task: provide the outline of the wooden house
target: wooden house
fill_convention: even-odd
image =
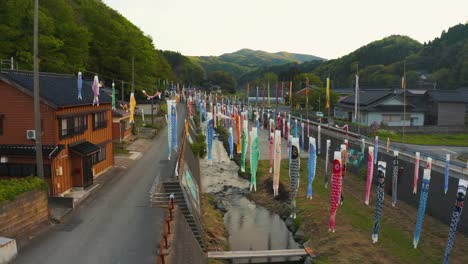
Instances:
[[[53,196],[61,195],[74,187],[80,187],[85,188],[93,184],[94,178],[112,166],[114,162],[112,136],[112,123],[111,98],[103,93],[99,94],[99,106],[93,104],[92,82],[84,81],[82,89],[82,99],[78,99],[77,76],[47,73],[40,73],[40,107],[41,115],[44,170],[45,178],[49,185],[49,193]],[[0,98],[0,177],[23,177],[36,174],[35,155],[35,133],[34,128],[33,91],[33,72],[3,71],[0,74],[0,90],[2,94]]]

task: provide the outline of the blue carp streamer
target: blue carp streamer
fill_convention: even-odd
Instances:
[[[233,159],[233,153],[234,147],[233,142],[234,144],[233,139],[233,132],[232,127],[229,127],[229,134],[228,138],[229,144],[229,155],[230,159]]]
[[[468,184],[468,181],[460,179],[459,182],[456,201],[453,210],[447,243],[443,261],[444,264],[448,264],[451,251],[454,245],[456,233],[457,226],[460,219],[464,203],[466,193]]]
[[[431,178],[430,174],[430,170],[426,169],[424,171],[424,177],[422,182],[421,189],[420,199],[417,217],[417,220],[414,234],[413,243],[414,248],[417,248],[418,242],[419,244],[420,235],[424,218],[426,206],[429,190],[430,178]]]
[[[308,171],[308,181],[307,198],[313,199],[312,198],[312,193],[313,195],[312,189],[312,185],[315,177],[316,171],[316,159],[317,159],[315,143],[315,138],[309,137],[309,150]]]
[[[171,113],[172,133],[173,147],[176,151],[178,147],[178,145],[177,120],[176,104],[174,102],[171,107],[172,107]]]
[[[212,149],[214,134],[214,120],[212,119],[210,119],[207,124],[207,137],[208,145],[208,160],[212,160]]]

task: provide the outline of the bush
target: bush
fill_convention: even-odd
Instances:
[[[47,190],[48,186],[44,181],[37,177],[33,176],[28,177],[19,179],[12,179],[0,180],[0,202],[10,200],[14,200],[16,196],[29,191],[36,190]]]
[[[160,104],[159,107],[159,115],[166,115],[167,113],[167,104]]]
[[[205,157],[205,156],[207,152],[207,146],[205,140],[206,139],[205,135],[201,134],[197,134],[195,140],[191,145],[192,152],[198,157],[202,158]]]

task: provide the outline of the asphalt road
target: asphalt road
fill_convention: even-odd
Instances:
[[[20,249],[15,263],[67,263],[71,264],[94,263],[157,263],[157,249],[159,244],[161,227],[164,217],[164,210],[150,207],[148,194],[155,177],[166,176],[174,169],[175,158],[167,161],[167,129],[165,129],[152,141],[152,145],[142,157],[127,168],[114,168],[108,177],[103,186],[89,197],[64,220],[62,224],[55,225],[37,237],[33,238],[25,247]],[[180,114],[185,110],[179,109],[179,131],[182,131],[184,118]],[[97,178],[97,182],[105,180]]]

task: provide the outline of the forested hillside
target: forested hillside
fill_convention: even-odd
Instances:
[[[135,77],[137,84],[143,86],[157,83],[158,79],[168,79],[173,80],[174,76],[170,66],[161,52],[156,49],[152,40],[149,36],[145,36],[142,31],[117,12],[100,1],[92,0],[49,0],[40,2],[39,26],[40,66],[41,71],[64,73],[75,73],[80,70],[95,72],[118,79],[131,80],[131,70],[132,56],[135,56]],[[0,5],[0,58],[7,59],[13,56],[18,63],[19,69],[32,70],[33,48],[33,0],[1,0]]]

